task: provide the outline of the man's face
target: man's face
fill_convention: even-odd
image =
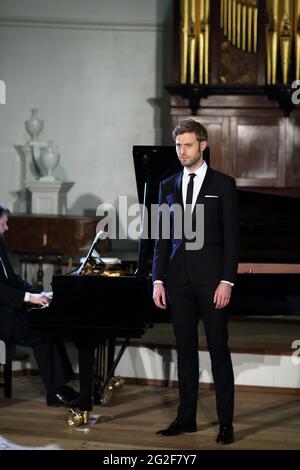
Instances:
[[[192,171],[196,170],[198,168],[203,164],[203,160],[202,153],[207,146],[207,142],[203,141],[199,142],[197,139],[196,134],[192,133],[184,133],[176,137],[176,149],[178,157],[182,165]]]
[[[8,224],[7,226],[8,218],[7,214],[2,214],[0,217],[0,236],[1,238],[8,229]]]

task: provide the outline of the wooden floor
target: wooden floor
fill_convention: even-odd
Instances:
[[[276,449],[291,450],[300,449],[300,396],[294,395],[240,392],[236,392],[236,413],[235,428],[236,442],[229,446],[221,447],[214,442],[218,427],[216,421],[214,392],[200,389],[198,410],[198,432],[170,438],[156,436],[155,432],[169,423],[176,416],[177,388],[126,384],[120,389],[115,391],[108,406],[95,406],[93,412],[94,422],[89,427],[70,429],[65,423],[66,408],[46,407],[43,387],[38,377],[30,376],[20,376],[13,379],[13,399],[0,398],[0,450],[20,449],[113,450],[158,450],[245,449],[249,450],[262,449]]]

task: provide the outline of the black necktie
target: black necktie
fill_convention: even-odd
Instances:
[[[194,177],[197,175],[194,173],[192,173],[188,175],[190,176],[189,182],[187,187],[186,202],[186,210],[188,209],[188,205],[190,206],[189,209],[191,213],[192,211],[193,192],[194,184]]]

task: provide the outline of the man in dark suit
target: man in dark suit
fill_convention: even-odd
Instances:
[[[193,120],[187,120],[179,123],[173,131],[178,157],[183,167],[183,171],[161,182],[160,187],[159,204],[169,208],[171,224],[170,237],[163,236],[162,231],[164,212],[160,210],[159,233],[155,245],[153,261],[153,298],[157,308],[166,309],[166,298],[169,301],[177,347],[179,391],[180,401],[176,418],[167,429],[160,430],[157,434],[164,436],[171,436],[197,430],[196,420],[198,385],[199,381],[198,346],[198,328],[199,315],[202,315],[211,362],[216,394],[217,413],[220,427],[216,441],[222,444],[228,444],[233,442],[234,379],[231,358],[227,343],[228,339],[226,307],[229,303],[236,276],[239,251],[239,218],[236,187],[234,179],[208,167],[203,158],[203,152],[207,145],[207,131],[201,124]],[[183,235],[179,237],[175,233],[180,223],[176,222],[172,207],[177,203],[184,213]],[[189,239],[186,234],[192,231],[198,235],[204,229],[203,247]],[[204,210],[203,219],[196,217],[200,204]],[[191,227],[187,226],[190,221]]]
[[[47,406],[57,406],[61,405],[72,406],[78,402],[78,393],[65,384],[73,377],[73,372],[63,343],[60,339],[53,337],[47,332],[34,329],[30,326],[27,316],[27,307],[47,307],[51,300],[51,293],[42,292],[34,286],[26,282],[19,276],[14,273],[3,243],[3,235],[8,229],[8,219],[10,212],[4,205],[0,204],[0,339],[4,340],[6,344],[11,343],[19,345],[32,347],[41,377],[47,389]],[[42,308],[39,314],[43,314]]]

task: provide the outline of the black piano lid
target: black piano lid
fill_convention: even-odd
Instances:
[[[144,199],[144,189],[145,183],[148,183],[150,192],[149,203],[154,204],[158,202],[158,197],[159,183],[163,180],[181,171],[182,167],[178,159],[175,146],[133,146],[133,154],[135,171],[139,202],[142,204]],[[204,157],[205,161],[209,162],[209,148],[207,148],[204,153]]]

